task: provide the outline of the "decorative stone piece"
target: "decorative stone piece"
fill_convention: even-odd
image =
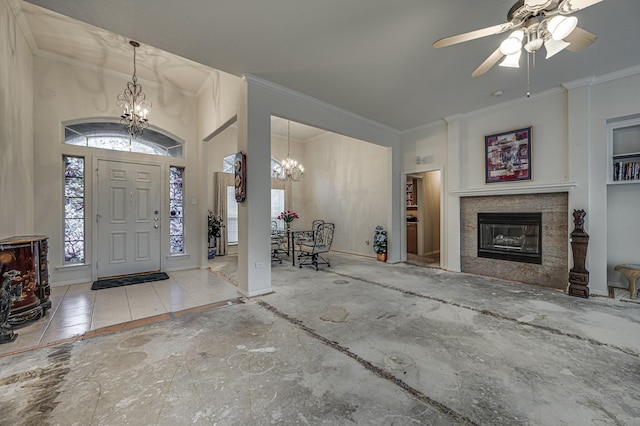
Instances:
[[[589,237],[584,228],[584,218],[587,213],[583,210],[573,210],[575,228],[570,235],[570,239],[572,250],[574,265],[569,274],[569,285],[568,294],[572,296],[587,298],[589,297],[589,291],[588,287],[589,279],[589,272],[585,267],[586,256]]]

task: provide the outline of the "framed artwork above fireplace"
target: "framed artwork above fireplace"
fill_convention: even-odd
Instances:
[[[485,136],[485,159],[486,183],[507,182],[512,181],[531,180],[531,145],[532,127],[519,129]]]

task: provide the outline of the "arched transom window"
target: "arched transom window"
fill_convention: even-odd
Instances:
[[[65,125],[65,144],[112,150],[183,158],[183,145],[181,141],[151,128],[145,129],[143,133],[135,139],[131,138],[126,128],[120,123],[98,121]]]

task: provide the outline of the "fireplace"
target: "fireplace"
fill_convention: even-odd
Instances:
[[[485,213],[479,212],[477,216],[478,244],[477,256],[487,258],[538,264],[542,264],[542,234],[541,229],[542,213]]]
[[[519,194],[476,196],[460,197],[460,270],[464,272],[564,290],[568,283],[569,235],[568,192],[551,193]],[[523,214],[527,215],[535,211],[542,220],[539,229],[538,247],[541,261],[536,263],[508,261],[491,257],[483,257],[479,254],[480,238],[478,215],[485,213],[506,213],[518,215]],[[527,230],[521,228],[532,223],[526,222],[513,225],[515,230],[509,229],[495,235],[518,236],[532,234]],[[529,251],[509,249],[509,254]],[[492,247],[485,250],[496,250],[504,247]],[[493,228],[498,228],[505,223],[499,223]],[[507,242],[515,244],[515,239]],[[504,243],[497,246],[509,246]]]

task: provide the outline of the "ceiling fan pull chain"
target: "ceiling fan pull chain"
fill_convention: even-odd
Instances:
[[[527,55],[527,93],[526,95],[528,99],[530,96],[530,56],[533,54],[529,53]]]

